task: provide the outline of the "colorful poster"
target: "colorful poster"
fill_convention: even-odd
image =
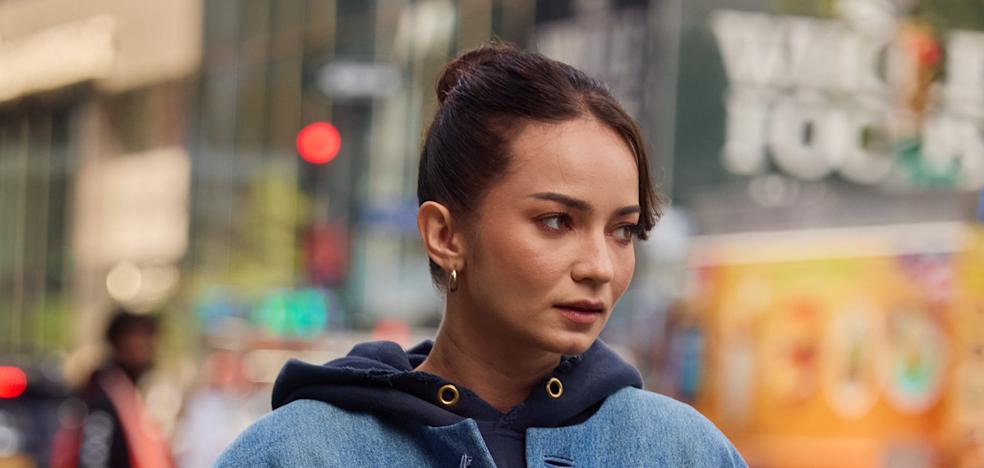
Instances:
[[[817,382],[817,361],[819,348],[820,306],[816,299],[808,297],[798,297],[779,304],[772,320],[765,324],[765,383],[768,390],[780,403],[795,404],[800,403],[811,397],[816,390]]]
[[[860,299],[840,309],[828,324],[823,347],[824,351],[821,367],[824,393],[832,409],[843,418],[854,419],[864,417],[878,400],[883,386],[885,365],[881,362],[885,359],[884,331],[881,311],[877,304],[870,300]]]
[[[938,400],[940,396],[946,362],[946,342],[938,321],[924,309],[915,305],[901,305],[891,310],[886,320],[886,334],[888,355],[887,364],[888,374],[886,392],[889,401],[899,410],[909,413],[920,413]]]
[[[947,461],[957,450],[945,449],[947,415],[952,411],[957,421],[954,440],[964,440],[971,434],[984,434],[984,378],[978,378],[984,358],[984,311],[968,307],[984,290],[984,251],[972,267],[964,242],[946,242],[961,238],[962,226],[954,224],[951,229],[861,230],[803,239],[801,243],[765,235],[760,240],[750,236],[704,242],[697,260],[714,259],[700,265],[710,279],[699,302],[704,306],[707,354],[706,377],[694,404],[713,421],[759,466],[812,467],[820,454],[831,457],[823,466],[883,466],[887,457],[904,457]],[[915,239],[914,233],[925,233],[918,244],[932,246],[934,252],[893,252],[900,238]],[[963,390],[949,398],[957,378]]]

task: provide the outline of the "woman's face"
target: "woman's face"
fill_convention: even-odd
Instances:
[[[470,321],[486,334],[494,333],[517,346],[570,355],[583,353],[598,336],[631,279],[635,263],[633,242],[639,217],[638,172],[634,157],[625,141],[610,128],[594,120],[583,118],[561,123],[529,123],[512,141],[509,173],[493,183],[480,205],[475,221],[469,226],[465,266],[461,273]]]

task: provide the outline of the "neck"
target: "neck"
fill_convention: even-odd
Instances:
[[[432,350],[417,370],[434,374],[468,388],[496,409],[504,413],[525,400],[534,385],[559,364],[560,354],[520,348],[513,340],[500,338],[498,334],[463,315],[461,310],[453,310],[450,300],[447,312],[436,337]]]

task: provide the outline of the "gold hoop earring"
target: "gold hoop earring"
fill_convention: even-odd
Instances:
[[[450,292],[455,292],[458,288],[458,275],[456,269],[452,269],[449,279],[448,286]]]

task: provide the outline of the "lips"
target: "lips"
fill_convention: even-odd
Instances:
[[[601,301],[583,300],[557,304],[554,307],[560,311],[563,316],[575,323],[585,325],[592,324],[602,316],[605,309],[604,305]]]
[[[589,313],[600,313],[604,311],[604,304],[599,301],[582,300],[557,304],[556,307],[573,310],[578,312]]]

